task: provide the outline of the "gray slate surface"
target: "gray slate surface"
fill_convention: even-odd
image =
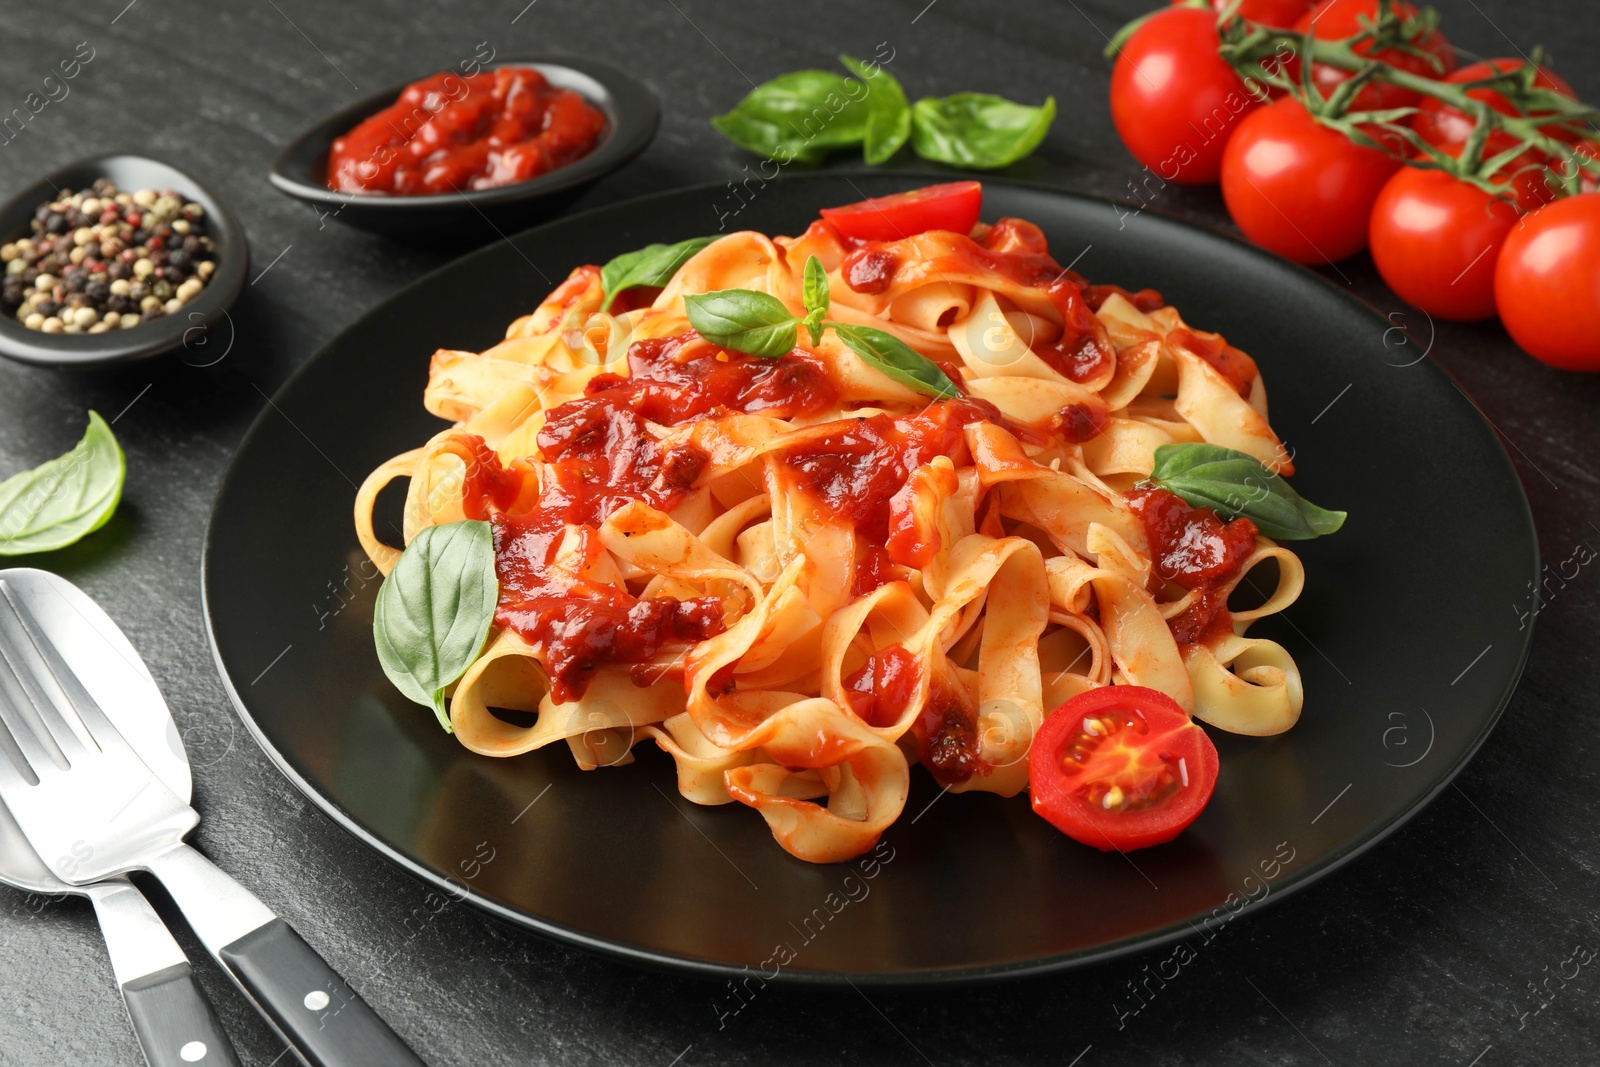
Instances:
[[[213,666],[201,619],[198,555],[219,472],[266,397],[298,364],[362,312],[445,258],[327,223],[269,188],[265,169],[280,146],[311,121],[371,90],[459,62],[486,40],[501,55],[583,51],[626,62],[665,97],[662,134],[638,163],[597,185],[578,206],[594,206],[662,188],[735,176],[747,161],[705,124],[758,80],[891,42],[896,72],[912,95],[977,88],[1032,102],[1054,93],[1062,115],[1036,159],[1015,167],[1015,177],[1116,196],[1139,171],[1118,145],[1107,114],[1103,38],[1144,5],[1136,2],[743,2],[660,0],[399,4],[251,0],[238,4],[115,0],[91,5],[7,4],[0,22],[0,105],[9,110],[83,40],[96,52],[70,90],[0,150],[0,193],[87,154],[120,147],[155,154],[197,174],[233,204],[249,232],[257,278],[232,313],[238,337],[226,359],[204,371],[177,362],[109,373],[64,374],[0,365],[0,472],[25,468],[72,445],[89,405],[112,417],[130,459],[126,501],[111,526],[85,543],[37,562],[78,581],[120,620],[162,684],[195,760],[200,846],[294,923],[367,997],[432,1064],[633,1064],[656,1067],[754,1063],[1051,1064],[1573,1064],[1597,1062],[1596,965],[1565,982],[1553,977],[1577,947],[1600,951],[1596,887],[1600,576],[1586,568],[1546,604],[1527,675],[1498,730],[1456,784],[1411,824],[1344,872],[1231,928],[1120,1028],[1114,1006],[1169,950],[1049,979],[963,991],[858,994],[769,990],[718,1025],[726,991],[711,983],[642,972],[515,931],[458,904],[432,916],[427,891],[346,836],[275,772],[235,720]],[[1503,432],[1530,495],[1548,562],[1600,543],[1598,380],[1552,372],[1518,354],[1498,327],[1439,325],[1432,348]],[[140,1062],[88,906],[0,891],[0,1065],[134,1065]],[[1600,17],[1589,3],[1440,0],[1451,39],[1483,55],[1517,54],[1543,42],[1583,97],[1600,100]],[[202,977],[248,1064],[288,1063],[281,1047],[207,962]],[[1210,225],[1228,225],[1217,193],[1168,187],[1155,206]],[[1329,276],[1405,315],[1361,258]],[[1374,477],[1431,477],[1399,467]]]

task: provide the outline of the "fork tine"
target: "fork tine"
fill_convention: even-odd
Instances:
[[[41,685],[41,694],[59,719],[59,726],[72,732],[74,740],[87,756],[90,747],[97,744],[101,750],[127,755],[134,752],[64,659],[22,599],[16,596],[6,582],[0,579],[0,593],[23,632],[24,644],[19,650],[29,663],[33,679]],[[5,626],[0,622],[0,649],[10,658],[10,648],[5,646]]]
[[[37,727],[29,722],[23,710],[28,701],[10,670],[0,669],[0,731],[10,743],[6,758],[0,762],[13,771],[11,751],[20,756],[26,769],[38,780],[53,770],[59,770],[64,758],[46,746],[39,736]],[[0,791],[6,783],[0,781]]]
[[[71,701],[40,657],[36,644],[43,636],[38,633],[30,634],[22,613],[27,610],[8,583],[0,579],[0,598],[10,608],[10,612],[0,611],[0,651],[33,707],[39,721],[69,764],[86,758],[94,748],[85,727],[79,723]]]

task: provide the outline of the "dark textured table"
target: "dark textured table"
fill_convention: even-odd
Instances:
[[[156,155],[196,174],[234,205],[250,236],[253,280],[231,314],[236,334],[225,358],[204,369],[175,360],[111,372],[69,374],[0,365],[0,475],[69,448],[91,406],[115,421],[130,469],[124,503],[110,526],[74,548],[17,562],[50,568],[81,584],[122,623],[164,689],[194,759],[201,848],[297,925],[432,1064],[621,1063],[658,1067],[748,1063],[1111,1064],[1581,1064],[1600,1058],[1597,965],[1576,963],[1600,950],[1596,886],[1600,578],[1590,566],[1558,578],[1561,562],[1592,557],[1600,541],[1600,482],[1594,471],[1600,379],[1554,373],[1518,353],[1497,325],[1431,327],[1388,295],[1365,258],[1327,272],[1417,331],[1499,429],[1529,493],[1549,569],[1528,671],[1500,726],[1468,769],[1425,812],[1357,862],[1290,900],[1231,925],[1169,981],[1148,979],[1170,949],[1048,979],[952,991],[870,994],[767,989],[736,1014],[722,986],[637,970],[515,931],[459,903],[434,914],[425,889],[347,836],[280,777],[237,722],[211,661],[200,605],[199,548],[217,479],[245,429],[286,375],[359,314],[446,257],[355,232],[271,191],[265,169],[289,136],[359,94],[470,58],[484,41],[502,57],[567,50],[624,62],[664,97],[662,133],[640,160],[587,192],[579,208],[683,184],[735,177],[751,161],[706,125],[758,80],[889,44],[894,70],[913,96],[976,88],[1031,102],[1055,94],[1062,112],[1043,148],[1012,177],[1124,197],[1139,170],[1119,147],[1107,115],[1104,40],[1140,2],[711,3],[707,0],[396,5],[259,0],[230,5],[117,0],[95,5],[9,5],[0,37],[0,111],[9,112],[84,41],[94,52],[64,98],[50,102],[0,149],[0,195],[87,154],[120,147]],[[139,1064],[89,907],[0,889],[0,1065]],[[1581,96],[1600,99],[1600,14],[1589,4],[1520,5],[1507,0],[1441,0],[1449,37],[1480,55],[1518,54],[1544,43]],[[206,960],[201,976],[247,1064],[288,1063],[282,1047]],[[1228,225],[1217,192],[1165,187],[1151,206],[1210,225]],[[1440,477],[1396,463],[1373,477]]]

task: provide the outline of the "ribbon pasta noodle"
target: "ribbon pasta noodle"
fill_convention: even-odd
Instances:
[[[626,290],[607,312],[600,269],[582,265],[487,352],[436,352],[423,403],[451,426],[375,470],[357,494],[356,527],[365,551],[387,575],[401,552],[375,534],[371,512],[380,488],[408,477],[402,536],[465,518],[491,522],[501,593],[488,646],[449,692],[449,722],[461,744],[488,756],[515,756],[562,741],[585,770],[628,764],[634,745],[652,741],[675,760],[679,792],[697,804],[744,804],[760,814],[783,849],[813,863],[843,860],[868,850],[904,810],[914,762],[951,790],[1015,795],[1028,787],[1028,749],[1052,706],[1101,686],[1132,684],[1160,690],[1195,717],[1222,730],[1261,736],[1293,727],[1304,702],[1299,673],[1286,650],[1245,630],[1295,601],[1305,578],[1298,558],[1241,519],[1226,523],[1162,490],[1141,486],[1161,445],[1198,441],[1238,450],[1287,475],[1293,462],[1268,422],[1266,389],[1251,358],[1186,322],[1156,294],[1088,284],[1050,259],[1042,232],[1024,220],[1004,219],[963,234],[938,229],[891,241],[853,242],[821,220],[795,238],[735,232],[700,249],[659,289]],[[685,297],[730,288],[758,290],[803,317],[802,266],[814,255],[828,274],[831,321],[885,331],[939,365],[963,396],[934,400],[854,353],[832,330],[773,360],[718,347],[690,329]],[[1242,585],[1257,606],[1229,609],[1229,597]]]

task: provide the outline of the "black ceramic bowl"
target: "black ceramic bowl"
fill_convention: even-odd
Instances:
[[[582,188],[636,157],[649,143],[659,127],[660,109],[654,93],[640,81],[617,67],[596,60],[564,57],[508,59],[489,64],[489,69],[511,66],[530,67],[541,72],[553,85],[575,91],[605,114],[607,121],[599,142],[589,154],[567,166],[526,181],[489,189],[414,196],[345,193],[329,189],[326,182],[328,154],[333,140],[373,114],[393,104],[412,79],[376,93],[333,114],[296,138],[274,161],[269,179],[279,190],[307,202],[329,216],[357,227],[391,236],[477,244],[551,216],[581,192]]]
[[[165,163],[142,156],[115,154],[84,159],[51,173],[0,205],[0,238],[7,242],[29,235],[29,224],[40,204],[57,199],[60,190],[83,190],[100,178],[110,179],[123,192],[131,193],[141,189],[173,189],[201,205],[205,212],[205,232],[214,239],[217,268],[203,290],[178,313],[101,334],[49,334],[26,328],[9,314],[0,314],[0,354],[21,362],[50,367],[88,367],[130,362],[197,345],[238,296],[248,269],[248,249],[242,225],[222,201],[191,176]]]

